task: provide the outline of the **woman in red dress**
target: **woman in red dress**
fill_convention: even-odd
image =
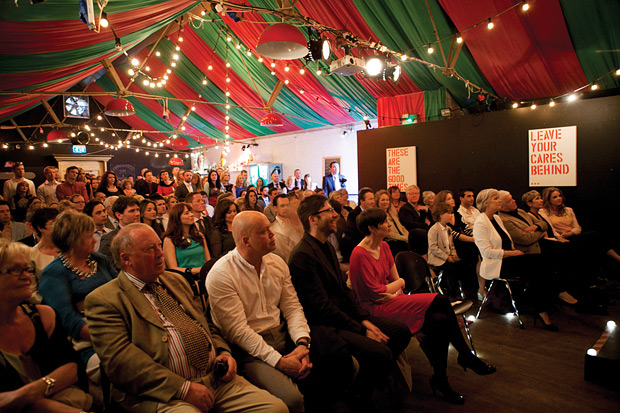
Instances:
[[[451,389],[446,377],[448,346],[450,342],[459,354],[458,362],[465,370],[469,368],[478,374],[483,375],[494,373],[495,367],[485,363],[473,354],[463,337],[451,305],[447,297],[437,294],[403,294],[404,280],[399,277],[388,245],[383,239],[390,235],[390,224],[387,220],[387,214],[382,209],[372,208],[362,212],[357,219],[358,228],[366,236],[353,251],[350,261],[350,279],[361,305],[373,315],[396,320],[408,325],[412,334],[416,334],[421,346],[434,370],[430,383],[433,393],[438,389],[448,401],[457,404],[464,404],[463,396]]]

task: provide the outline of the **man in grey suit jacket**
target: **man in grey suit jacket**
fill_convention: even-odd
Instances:
[[[11,217],[9,205],[7,201],[0,200],[0,237],[14,241],[18,241],[28,236],[28,229],[26,225],[22,223],[16,222],[11,221]]]
[[[99,251],[100,253],[106,255],[111,261],[112,259],[110,248],[112,241],[116,235],[117,235],[121,228],[130,224],[139,222],[140,216],[138,202],[135,198],[132,197],[120,196],[114,203],[112,207],[112,211],[118,221],[118,227],[112,231],[105,234],[101,237]]]
[[[191,290],[182,276],[166,272],[160,239],[152,228],[144,224],[132,224],[120,230],[112,245],[114,261],[122,270],[118,278],[98,288],[86,297],[85,310],[93,345],[101,360],[101,365],[112,383],[111,397],[124,411],[139,412],[182,411],[186,412],[227,411],[286,412],[286,406],[278,399],[263,390],[258,389],[236,374],[236,362],[230,354],[230,349],[193,300]],[[218,373],[214,371],[219,362],[226,370]],[[182,336],[192,338],[184,340]]]

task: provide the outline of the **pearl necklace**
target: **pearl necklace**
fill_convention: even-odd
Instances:
[[[79,279],[84,279],[89,278],[96,274],[97,270],[97,262],[89,256],[86,261],[91,271],[86,272],[72,265],[69,261],[68,257],[62,253],[58,256],[64,266],[69,270],[73,272],[77,275]]]

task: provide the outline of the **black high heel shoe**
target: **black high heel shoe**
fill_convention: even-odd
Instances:
[[[434,396],[437,390],[442,394],[444,399],[453,404],[459,405],[463,405],[465,401],[463,396],[451,388],[448,382],[447,377],[438,377],[434,375],[430,378],[429,383]]]
[[[552,323],[549,324],[545,323],[541,316],[537,313],[534,317],[534,327],[536,327],[537,320],[541,320],[542,324],[544,330],[554,332],[558,332],[559,330],[558,326]]]
[[[496,372],[496,367],[492,365],[486,363],[468,351],[467,353],[459,353],[457,360],[458,363],[466,372],[468,368],[475,372],[476,374],[481,375],[488,375]]]

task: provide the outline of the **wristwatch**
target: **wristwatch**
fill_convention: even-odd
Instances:
[[[47,386],[45,393],[44,392],[45,397],[46,397],[50,396],[53,389],[55,385],[55,382],[56,380],[50,377],[46,376],[42,377],[41,380],[45,382]]]
[[[297,344],[299,346],[305,346],[309,351],[311,346],[310,342],[304,340],[300,340]]]

